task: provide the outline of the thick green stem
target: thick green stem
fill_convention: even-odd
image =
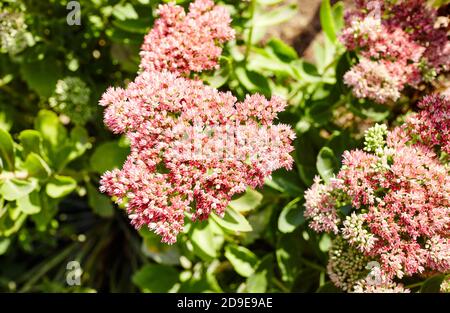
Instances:
[[[272,280],[273,284],[277,286],[280,290],[286,293],[290,292],[291,290],[287,287],[279,280],[277,278],[273,277]]]
[[[28,292],[39,279],[49,271],[62,262],[74,249],[78,243],[73,243],[67,247],[51,259],[43,262],[37,267],[27,274],[31,274],[30,277],[25,284],[20,290],[19,292]]]
[[[422,286],[424,282],[419,282],[417,283],[416,283],[405,286],[406,289],[409,289]]]
[[[250,18],[249,23],[250,21],[250,27],[248,31],[245,54],[245,62],[247,62],[247,61],[250,51],[252,44],[253,31],[254,27],[253,22],[256,4],[256,0],[251,0],[250,7]]]
[[[313,269],[315,269],[321,272],[326,272],[326,269],[320,265],[317,264],[306,259],[302,257],[299,258],[299,259],[301,263]]]

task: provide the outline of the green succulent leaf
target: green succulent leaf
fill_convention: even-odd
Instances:
[[[240,213],[231,207],[228,207],[225,214],[223,218],[218,217],[217,215],[213,214],[211,216],[216,223],[224,229],[228,231],[235,232],[248,232],[252,231],[252,227],[244,216]]]
[[[4,168],[6,170],[10,171],[14,171],[15,167],[14,147],[14,143],[10,134],[6,131],[2,129],[0,129],[0,168]]]
[[[0,193],[5,200],[12,201],[19,199],[29,194],[35,189],[37,185],[34,180],[24,180],[13,178],[7,179],[2,182],[0,189]]]
[[[66,196],[75,190],[77,183],[72,177],[56,175],[49,179],[45,189],[48,196],[52,198],[61,198]]]
[[[225,246],[225,256],[230,262],[238,274],[244,277],[250,277],[254,273],[256,265],[258,262],[258,258],[253,252],[246,248],[241,246],[231,245]]]

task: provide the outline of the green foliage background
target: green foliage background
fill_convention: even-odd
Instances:
[[[81,0],[81,26],[67,24],[66,0],[1,2],[0,10],[13,10],[23,15],[26,27],[20,52],[2,51],[0,55],[0,155],[1,159],[0,186],[0,291],[27,292],[81,292],[100,291],[123,292],[295,292],[336,291],[326,276],[327,253],[331,242],[327,235],[318,235],[307,229],[303,215],[303,194],[317,174],[326,180],[339,168],[342,151],[360,146],[363,130],[377,122],[393,123],[409,108],[406,99],[389,108],[355,99],[342,81],[342,76],[356,58],[339,43],[338,34],[343,25],[343,4],[323,1],[320,15],[324,36],[314,44],[315,62],[307,61],[280,39],[266,36],[267,30],[294,17],[297,9],[296,2],[275,0],[219,1],[230,9],[238,38],[225,46],[220,70],[202,74],[204,80],[214,87],[231,91],[241,99],[248,93],[277,94],[288,99],[290,106],[279,116],[280,121],[292,125],[297,134],[294,171],[276,171],[261,191],[250,190],[232,201],[223,220],[215,216],[202,223],[188,223],[177,244],[170,246],[159,243],[159,239],[147,230],[135,231],[129,224],[123,209],[114,207],[110,199],[98,192],[99,177],[106,170],[121,166],[128,152],[127,140],[112,135],[103,125],[101,108],[96,103],[108,86],[123,86],[135,77],[138,68],[140,43],[151,27],[157,5],[164,1],[140,0]],[[50,104],[57,82],[66,77],[78,77],[90,90],[89,101],[79,105],[92,112],[85,123],[73,123]],[[66,263],[77,260],[82,266],[81,286],[68,286]],[[176,1],[184,6],[190,1]]]

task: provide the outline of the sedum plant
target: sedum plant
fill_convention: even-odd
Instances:
[[[67,1],[6,0],[0,4],[0,291],[14,292],[448,292],[448,100],[439,95],[448,95],[448,1],[405,0],[340,2],[323,0],[315,13],[320,19],[320,30],[314,21],[306,31],[289,38],[300,20],[297,0],[206,1],[80,0],[80,25],[67,23]],[[67,284],[67,274],[75,263],[82,269],[79,287]],[[301,1],[300,10],[309,6],[314,11],[315,2]]]
[[[106,107],[105,123],[114,133],[126,133],[131,143],[131,152],[122,169],[108,172],[102,177],[101,190],[117,198],[118,203],[125,201],[132,224],[138,228],[145,225],[162,237],[163,242],[174,243],[179,232],[183,230],[185,214],[192,213],[192,220],[205,220],[212,212],[223,217],[226,208],[233,195],[244,192],[247,186],[255,187],[263,185],[265,177],[278,168],[292,168],[292,158],[289,154],[293,149],[290,145],[295,136],[287,125],[273,125],[274,118],[286,105],[283,100],[273,97],[270,101],[257,94],[249,96],[241,103],[228,92],[224,93],[204,85],[199,80],[191,80],[180,76],[187,72],[214,67],[217,59],[213,52],[217,38],[229,38],[233,33],[227,24],[229,17],[223,9],[214,6],[214,2],[207,0],[196,0],[191,5],[186,21],[181,7],[169,5],[161,6],[158,11],[161,18],[147,37],[153,45],[143,44],[141,67],[143,71],[125,90],[120,88],[110,89],[103,95],[100,104]],[[199,37],[186,48],[178,43],[179,38],[189,34],[195,30]],[[153,40],[158,33],[166,34],[161,42]],[[185,60],[179,60],[176,55],[182,55]],[[181,20],[180,25],[173,21]]]
[[[316,231],[326,231],[336,235],[335,248],[331,250],[328,271],[334,284],[346,290],[378,292],[382,290],[399,291],[403,286],[397,286],[395,282],[409,276],[421,276],[425,277],[438,273],[446,275],[450,269],[448,228],[450,215],[450,177],[448,173],[448,141],[446,136],[450,121],[447,114],[450,104],[449,100],[444,97],[435,95],[425,97],[419,105],[423,111],[408,116],[404,124],[388,132],[380,126],[376,126],[366,133],[365,152],[360,150],[345,151],[343,157],[343,164],[338,174],[326,185],[322,185],[319,179],[305,194],[306,204],[305,216],[311,220],[310,227]],[[377,262],[377,281],[370,280],[365,266],[350,266],[346,258],[363,258]]]
[[[0,234],[3,239],[10,237],[19,231],[21,227],[25,225],[30,218],[38,229],[45,229],[52,220],[57,211],[57,207],[59,202],[77,188],[77,180],[73,178],[67,170],[69,163],[84,154],[91,145],[88,139],[88,135],[83,128],[74,128],[68,133],[54,112],[41,110],[35,121],[35,129],[24,130],[18,134],[18,142],[14,141],[9,133],[0,129],[1,147],[1,168],[0,197],[3,209],[0,220]]]

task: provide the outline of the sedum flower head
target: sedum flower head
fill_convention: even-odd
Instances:
[[[162,237],[163,242],[173,243],[183,227],[185,213],[191,212],[193,220],[206,219],[213,211],[221,217],[233,194],[244,192],[247,186],[255,187],[263,185],[265,178],[278,168],[291,168],[293,160],[290,155],[294,134],[288,126],[273,123],[276,113],[282,110],[287,103],[276,97],[268,100],[258,95],[249,96],[241,103],[228,92],[221,92],[204,84],[200,81],[187,79],[170,72],[158,72],[144,72],[128,85],[128,89],[111,88],[104,94],[100,102],[105,107],[105,123],[114,133],[126,133],[131,143],[131,152],[122,169],[104,173],[101,182],[101,190],[117,198],[119,202],[127,198],[127,207],[133,224],[138,228],[145,224]]]
[[[327,267],[327,272],[332,282],[338,287],[345,291],[351,291],[354,286],[368,275],[367,265],[370,261],[370,258],[365,256],[356,249],[349,245],[343,237],[339,236],[334,239],[331,249],[329,252],[329,261]]]
[[[343,224],[342,233],[346,239],[368,255],[378,255],[384,270],[388,277],[401,277],[405,274],[410,275],[423,272],[425,268],[439,271],[445,268],[448,270],[448,258],[435,251],[435,246],[425,243],[436,236],[441,245],[448,245],[448,225],[450,225],[450,177],[446,168],[438,160],[434,152],[424,146],[398,146],[385,150],[389,160],[389,167],[381,168],[375,164],[381,162],[382,158],[377,156],[373,158],[373,164],[367,164],[368,157],[361,157],[362,151],[356,154],[348,153],[343,161],[345,165],[337,176],[344,181],[343,191],[353,199],[352,204],[358,210],[363,210],[368,212],[363,214],[357,213]],[[442,255],[436,258],[437,254]]]
[[[127,88],[109,88],[102,96],[99,104],[105,107],[104,122],[114,133],[128,135],[131,147],[131,152],[122,168],[107,172],[102,176],[100,189],[126,205],[132,224],[137,228],[146,225],[167,243],[175,243],[179,232],[183,230],[185,214],[190,214],[193,220],[204,220],[213,212],[223,217],[226,208],[233,195],[244,192],[248,186],[253,187],[262,186],[265,178],[270,176],[273,171],[282,167],[291,169],[293,160],[289,153],[293,150],[291,143],[295,136],[290,126],[274,123],[277,113],[284,109],[286,102],[275,96],[269,100],[259,95],[249,95],[241,103],[229,92],[221,92],[204,84],[199,79],[187,79],[189,73],[215,68],[222,49],[217,45],[234,37],[234,32],[230,27],[230,17],[224,8],[215,6],[212,0],[197,0],[190,4],[188,14],[181,7],[171,4],[160,6],[158,13],[160,17],[145,39],[141,53],[141,72]]]
[[[70,77],[70,76],[57,81],[55,89],[52,95],[49,99],[50,106],[58,113],[68,117],[74,124],[80,125],[84,125],[92,116],[94,108],[90,104],[89,100],[90,98],[91,90],[84,81],[77,77]]]
[[[340,181],[336,179],[332,179],[330,184],[322,184],[319,176],[315,176],[314,183],[305,193],[305,217],[310,218],[309,226],[317,232],[329,232],[338,233],[338,226],[341,222],[341,219],[338,213],[337,208],[341,199],[343,194],[340,190]]]
[[[6,52],[13,55],[19,53],[24,50],[27,46],[26,32],[27,26],[25,22],[25,18],[23,12],[4,9],[5,10],[0,11],[0,52]]]
[[[368,98],[380,103],[384,103],[390,101],[397,101],[400,97],[400,92],[402,88],[404,77],[398,75],[394,75],[395,72],[400,72],[401,70],[397,68],[397,64],[389,62],[375,62],[363,57],[358,64],[352,67],[349,71],[344,74],[344,82],[353,88],[353,94],[359,98]]]
[[[415,88],[420,82],[433,80],[439,73],[450,69],[450,42],[447,37],[448,26],[440,27],[436,10],[428,6],[425,0],[383,1],[364,1],[356,1],[356,7],[346,12],[346,26],[343,31],[341,39],[348,49],[356,51],[360,54],[361,58],[360,62],[352,67],[344,77],[345,83],[353,88],[353,92],[357,98],[367,98],[382,103],[396,101],[407,84]]]
[[[393,142],[401,140],[403,142],[406,140],[416,143],[420,143],[425,145],[431,149],[437,148],[440,151],[450,154],[450,98],[435,94],[424,97],[419,104],[420,112],[410,115],[403,126],[393,133],[390,140]]]
[[[376,124],[376,125],[370,128],[365,132],[364,141],[364,150],[368,152],[372,152],[374,153],[384,148],[386,144],[386,139],[385,139],[388,133],[387,126],[384,124]]]
[[[336,177],[340,183],[336,190],[328,184],[315,183],[306,193],[305,215],[310,221],[310,225],[314,230],[332,232],[345,239],[350,246],[366,256],[379,262],[382,275],[385,279],[385,288],[397,278],[429,272],[437,272],[446,273],[450,271],[450,178],[447,158],[438,155],[447,152],[449,141],[447,128],[450,120],[447,99],[437,96],[428,96],[419,105],[422,111],[409,116],[404,124],[387,133],[383,126],[379,126],[367,133],[366,142],[381,142],[367,151],[355,150],[344,152],[342,167]],[[326,190],[333,190],[333,194],[344,194],[350,199],[352,210],[350,215],[344,216],[329,198],[324,196]],[[341,221],[330,227],[317,227],[317,225],[329,225],[329,220],[326,209],[334,213],[334,220]],[[384,139],[386,133],[386,144],[372,138]]]
[[[368,284],[363,281],[357,283],[353,290],[354,293],[410,293],[410,290],[406,288],[401,284],[398,284],[394,282],[389,282],[384,284],[378,285],[374,285]]]
[[[338,236],[333,240],[333,244],[329,252],[329,261],[327,267],[327,272],[333,284],[345,291],[359,293],[408,293],[410,289],[405,289],[402,284],[398,284],[388,279],[381,270],[378,262],[374,261],[374,257],[366,256],[357,249],[350,245],[344,237]]]
[[[153,29],[146,35],[140,52],[141,60],[140,67],[141,71],[163,70],[186,75],[190,72],[198,72],[215,68],[222,51],[220,45],[234,37],[234,31],[230,26],[231,19],[225,7],[215,6],[212,0],[196,0],[190,4],[187,14],[182,7],[172,3],[159,6],[158,13],[159,17],[155,22]]]
[[[345,221],[343,222],[342,233],[343,238],[347,240],[351,245],[355,247],[359,250],[366,253],[370,252],[373,248],[377,240],[377,237],[369,231],[369,229],[365,226],[367,218],[367,214],[357,214],[356,215],[354,211],[350,216],[347,216]]]

